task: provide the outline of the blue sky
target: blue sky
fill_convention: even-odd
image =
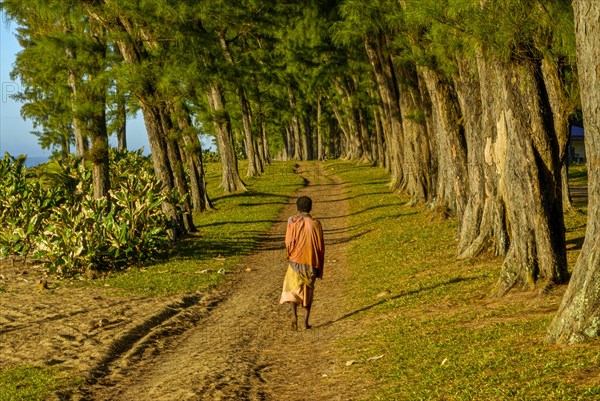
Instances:
[[[10,99],[10,95],[20,90],[20,82],[16,82],[10,79],[10,74],[16,55],[21,49],[14,35],[15,29],[17,25],[13,22],[8,21],[4,13],[0,13],[0,134],[0,158],[7,152],[14,156],[24,154],[33,157],[48,156],[51,151],[42,149],[37,142],[37,137],[30,133],[33,129],[31,122],[23,120],[20,115],[20,104]],[[146,153],[150,152],[145,128],[141,117],[128,121],[128,149],[135,149],[144,148]],[[111,137],[111,144],[116,145],[116,139]]]

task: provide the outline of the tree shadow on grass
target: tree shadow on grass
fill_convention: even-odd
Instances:
[[[585,238],[584,236],[572,239],[566,241],[567,250],[579,250],[582,248]]]
[[[316,216],[317,219],[326,221],[330,219],[345,218],[354,216],[359,215],[363,213],[377,209],[393,207],[399,208],[400,206],[396,204],[388,204],[386,205],[378,205],[369,207],[349,214],[343,215],[339,215],[328,217],[322,217]],[[414,211],[406,213],[400,213],[393,216],[389,216],[387,215],[370,221],[370,223],[378,220],[385,219],[393,217],[398,217],[414,215],[420,213],[420,211]]]
[[[315,328],[319,328],[328,326],[336,323],[340,321],[369,310],[383,304],[393,300],[408,296],[435,289],[442,286],[449,285],[461,282],[475,280],[477,279],[473,277],[468,278],[460,277],[456,277],[443,282],[429,286],[420,288],[415,290],[405,291],[391,297],[388,297],[381,300],[372,304],[356,310],[347,313],[343,315],[336,319],[326,322],[314,327]]]
[[[238,192],[216,196],[212,197],[212,200],[218,202],[226,199],[233,198],[241,199],[253,197],[269,197],[269,198],[273,197],[282,199],[282,203],[287,203],[288,199],[288,196],[271,193],[261,192],[251,190],[244,192]],[[259,201],[257,204],[261,204]]]
[[[234,238],[223,236],[217,238],[209,236],[191,236],[175,244],[172,255],[173,259],[178,260],[194,260],[203,261],[218,258],[224,258],[226,259],[231,257],[250,254],[256,247],[258,242],[257,238],[260,233],[255,230],[250,231],[245,231],[246,237],[242,238],[238,237]]]
[[[354,199],[362,197],[380,195],[389,195],[392,193],[388,192],[378,192],[374,193],[370,193],[362,194],[351,196],[345,196],[342,198],[338,198],[326,200],[322,200],[318,202],[320,203],[326,203],[337,202],[341,201]]]

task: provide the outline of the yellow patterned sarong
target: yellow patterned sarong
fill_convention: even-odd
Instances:
[[[304,271],[296,272],[288,263],[288,268],[285,276],[280,303],[292,302],[297,304],[301,304],[304,308],[312,303],[314,290],[315,274],[309,271]]]

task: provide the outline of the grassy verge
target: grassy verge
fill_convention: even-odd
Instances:
[[[244,193],[225,195],[217,188],[220,181],[220,164],[212,163],[207,166],[207,177],[209,194],[215,206],[215,210],[199,214],[194,218],[198,231],[188,238],[175,244],[168,260],[140,268],[133,268],[126,272],[114,274],[102,281],[95,281],[99,285],[104,285],[141,295],[168,295],[206,290],[213,287],[221,282],[225,272],[230,270],[253,250],[261,235],[269,229],[289,197],[303,185],[303,180],[293,173],[296,165],[292,162],[275,162],[262,176],[245,180],[250,191]],[[240,163],[240,171],[242,175],[245,170],[245,163]]]
[[[0,369],[0,400],[7,401],[46,401],[55,392],[68,383],[67,379],[63,378],[58,369],[46,367],[26,366],[21,366],[16,368],[6,369]]]
[[[513,292],[501,299],[488,298],[488,294],[499,275],[501,260],[488,255],[473,260],[459,261],[455,260],[456,244],[454,238],[457,227],[454,220],[433,220],[418,207],[405,206],[407,200],[389,193],[386,174],[383,170],[331,161],[328,166],[349,185],[348,194],[351,204],[350,226],[366,233],[349,244],[349,268],[351,273],[348,304],[355,313],[350,317],[356,321],[357,332],[349,335],[340,345],[349,358],[361,362],[349,367],[352,373],[376,383],[368,400],[561,400],[598,400],[600,395],[600,341],[564,348],[543,344],[545,330],[557,309],[564,287],[542,298],[536,294]],[[569,238],[581,238],[585,227],[568,219]],[[570,246],[569,255],[579,252],[576,246]],[[384,357],[369,361],[370,357],[380,355]]]

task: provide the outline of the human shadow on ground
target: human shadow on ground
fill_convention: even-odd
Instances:
[[[374,303],[347,313],[333,320],[317,325],[313,326],[315,329],[329,326],[350,317],[369,310],[383,304],[393,300],[431,290],[435,289],[442,286],[449,285],[461,282],[476,280],[476,278],[472,277],[467,278],[461,277],[456,277],[446,281],[433,285],[413,290],[402,292],[396,295],[386,298]]]

